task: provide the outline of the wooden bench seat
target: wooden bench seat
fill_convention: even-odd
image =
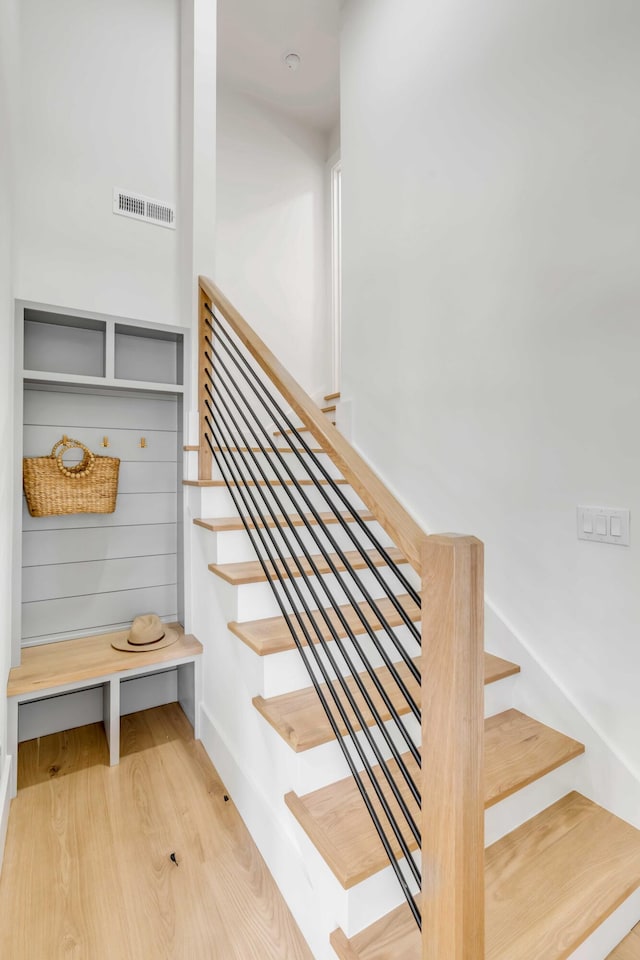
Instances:
[[[9,726],[7,740],[8,753],[12,756],[12,797],[17,793],[18,709],[20,704],[50,696],[103,685],[103,718],[110,751],[110,765],[119,763],[120,701],[120,682],[175,667],[178,671],[178,699],[194,728],[194,737],[199,738],[197,705],[200,699],[200,657],[203,646],[193,635],[185,635],[181,624],[168,624],[180,634],[176,643],[158,650],[135,653],[113,649],[111,641],[124,638],[128,631],[112,632],[23,648],[21,664],[11,669],[7,687]]]

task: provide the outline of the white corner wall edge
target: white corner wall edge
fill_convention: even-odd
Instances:
[[[286,831],[282,822],[258,786],[238,764],[225,738],[208,709],[201,704],[201,741],[269,869],[316,960],[337,960],[329,942],[329,935],[337,924],[319,922],[319,904],[293,836]],[[287,812],[283,799],[282,805],[283,817]]]
[[[0,872],[1,874],[6,839],[11,801],[10,789],[11,775],[11,771],[13,760],[12,756],[6,754],[0,777]]]

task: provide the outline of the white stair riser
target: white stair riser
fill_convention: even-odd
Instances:
[[[283,596],[286,603],[288,595],[298,605],[301,601],[301,596],[312,610],[320,606],[325,607],[329,605],[331,596],[338,605],[345,605],[349,600],[342,587],[342,578],[337,583],[334,575],[328,574],[319,578],[310,577],[310,585],[314,592],[314,597],[302,577],[295,578],[293,583],[285,580],[286,592],[277,584],[278,593]],[[271,585],[265,581],[231,587],[237,591],[236,599],[237,603],[236,614],[232,619],[242,621],[257,619],[280,615],[282,611],[274,596]],[[380,598],[384,591],[374,574],[368,570],[361,570],[356,572],[359,582],[372,598]],[[398,592],[398,582],[390,568],[378,568],[382,578],[394,592]],[[364,596],[350,579],[348,586],[356,601],[360,602],[364,600]],[[413,572],[405,563],[401,569],[414,580]],[[218,581],[225,583],[218,575],[209,574]],[[325,584],[325,589],[320,585],[319,580]]]
[[[304,501],[292,486],[272,488],[268,487],[233,488],[239,507],[235,508],[234,501],[226,487],[197,487],[192,489],[200,491],[200,509],[193,516],[208,517],[216,517],[233,516],[239,513],[249,514],[256,511],[253,505],[254,501],[264,505],[263,493],[272,505],[277,515],[286,512],[309,512]],[[334,509],[343,511],[348,509],[332,489],[324,486],[321,490],[312,486],[305,486],[304,491],[306,496],[316,509],[323,511]],[[365,509],[361,501],[348,486],[340,485],[339,490],[347,496],[349,504],[355,509],[361,510]],[[244,490],[246,501],[242,499],[240,489]]]
[[[284,453],[281,460],[274,454],[264,454],[255,451],[253,456],[245,452],[241,454],[236,454],[236,462],[226,460],[221,467],[214,460],[212,466],[212,479],[221,478],[225,475],[235,475],[239,472],[246,477],[250,477],[252,472],[256,479],[285,479],[310,477],[324,478],[323,469],[330,477],[337,478],[342,477],[340,472],[328,455],[323,453],[314,455],[318,461],[316,465],[312,456],[305,453],[300,455],[302,459],[298,458],[295,453]]]
[[[194,480],[198,478],[198,451],[184,451],[183,462],[183,478],[186,480]]]
[[[309,685],[308,673],[298,648],[267,656],[261,658],[263,685],[262,695],[267,698],[295,690]],[[356,638],[357,644],[374,668],[384,664],[383,657],[369,636],[361,635]],[[384,631],[377,631],[375,635],[380,646],[392,664],[399,662],[401,657],[398,651]],[[420,654],[418,643],[410,636],[407,627],[402,627],[395,630],[396,635],[407,651],[412,652],[414,657]],[[352,642],[345,638],[341,638],[341,643],[349,656],[353,658],[354,663],[358,663],[357,654]],[[335,641],[331,640],[327,645],[333,656],[339,658],[340,654]],[[360,671],[364,667],[360,664]]]
[[[584,756],[580,756],[551,771],[492,807],[488,808],[485,813],[485,845],[489,846],[503,837],[575,789],[575,784],[584,763]]]
[[[488,717],[496,715],[514,707],[517,689],[520,676],[516,675],[484,685],[484,716]]]
[[[346,551],[357,549],[359,544],[365,549],[373,549],[373,545],[364,531],[358,528],[356,524],[350,523],[347,531],[338,523],[332,523],[326,527],[326,531],[316,523],[309,529],[303,526],[296,526],[293,531],[287,525],[282,532],[274,528],[255,530],[251,529],[251,535],[244,530],[218,532],[209,530],[211,543],[211,562],[222,564],[248,561],[255,559],[256,555],[251,537],[255,538],[256,545],[261,548],[264,541],[275,557],[277,549],[285,556],[295,555],[304,558],[304,549],[312,556],[320,555],[323,549],[330,554],[335,553],[337,548]],[[367,524],[368,527],[381,545],[385,547],[391,546],[390,538],[383,531],[378,524]],[[270,516],[265,513],[265,519],[270,520]]]
[[[390,866],[346,891],[333,874],[305,832],[290,813],[291,820],[295,822],[295,835],[310,876],[313,888],[339,919],[339,925],[348,938],[353,936],[399,905],[404,902],[403,894],[395,874]],[[416,889],[412,878],[405,874],[414,893]],[[419,856],[415,857],[419,864]]]

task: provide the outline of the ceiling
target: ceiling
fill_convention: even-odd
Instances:
[[[339,119],[339,38],[340,0],[218,0],[218,75],[223,82],[271,104],[292,117],[324,131],[330,131]],[[294,72],[288,69],[283,59],[288,52],[296,52],[301,58],[299,69]]]

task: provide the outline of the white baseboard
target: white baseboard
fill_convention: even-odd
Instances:
[[[318,900],[296,842],[293,830],[289,832],[284,825],[289,813],[283,801],[281,819],[255,781],[251,777],[251,772],[241,768],[230,746],[207,708],[201,705],[201,739],[207,753],[224,783],[232,800],[246,825],[310,948],[315,960],[336,960],[335,954],[329,943],[329,934],[338,924],[334,918],[321,916],[323,905]]]
[[[11,797],[10,795],[11,769],[14,758],[11,756],[5,756],[0,775],[0,871],[1,873],[9,816]]]

